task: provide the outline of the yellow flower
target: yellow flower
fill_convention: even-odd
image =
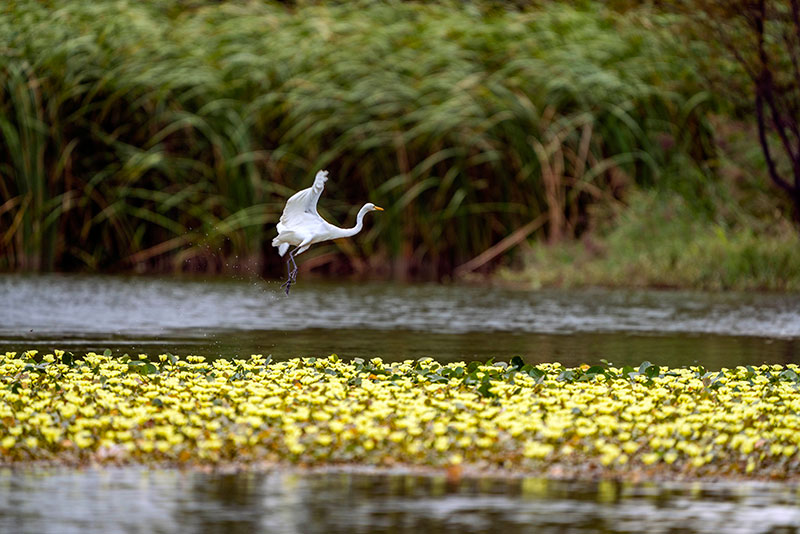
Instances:
[[[554,448],[551,444],[537,442],[535,441],[529,441],[524,444],[523,456],[530,458],[543,458],[553,452]]]
[[[691,463],[694,467],[700,467],[706,463],[706,461],[704,457],[700,456],[697,456],[692,458]]]
[[[649,453],[642,455],[642,459],[641,457],[642,462],[646,465],[650,465],[658,461],[660,459],[659,458],[658,454],[654,453]]]
[[[482,437],[480,438],[479,438],[475,441],[476,445],[477,445],[482,448],[488,448],[492,446],[493,442],[493,440],[489,437]]]
[[[329,423],[328,426],[330,430],[337,434],[341,432],[344,428],[344,424],[340,421],[334,420]]]
[[[331,435],[323,433],[316,436],[315,441],[319,444],[323,446],[327,446],[331,444],[333,440]]]
[[[559,364],[538,364],[542,379],[517,372],[513,383],[505,378],[503,366],[479,365],[477,377],[491,379],[488,392],[462,380],[467,374],[465,363],[441,364],[430,359],[390,363],[374,358],[368,364],[387,373],[369,373],[337,358],[291,360],[267,364],[263,356],[207,362],[196,355],[174,359],[162,354],[154,372],[146,376],[114,357],[90,353],[72,367],[51,364],[42,372],[22,373],[35,353],[30,351],[19,357],[12,353],[0,354],[0,377],[21,377],[18,382],[0,382],[0,417],[6,431],[0,443],[23,444],[32,459],[68,456],[76,448],[114,450],[115,445],[135,454],[139,461],[174,459],[212,462],[244,457],[297,460],[306,451],[316,460],[379,462],[388,457],[407,463],[428,462],[453,448],[478,451],[482,462],[513,462],[514,456],[561,461],[572,455],[601,462],[614,471],[632,460],[651,465],[663,458],[667,465],[686,459],[680,468],[695,469],[748,455],[754,471],[757,461],[771,466],[797,454],[800,438],[797,432],[800,399],[791,383],[775,382],[771,377],[798,366],[761,366],[753,373],[745,366],[726,371],[711,396],[696,370],[660,368],[663,375],[646,384],[645,377],[616,379],[622,370],[610,368],[611,377],[571,382],[558,377],[565,369]],[[430,371],[452,376],[446,381],[432,381],[424,374]],[[459,452],[435,460],[464,459]],[[56,375],[60,388],[51,387]]]
[[[74,436],[74,443],[80,448],[89,448],[94,444],[94,440],[89,432],[81,432]]]

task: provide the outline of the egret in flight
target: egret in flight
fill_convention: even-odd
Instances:
[[[278,234],[272,241],[272,246],[277,247],[279,253],[282,257],[291,245],[295,247],[290,253],[287,263],[288,277],[286,282],[282,286],[288,296],[291,285],[295,282],[298,269],[294,258],[305,251],[313,244],[329,240],[353,236],[362,230],[364,216],[367,212],[384,209],[371,203],[364,204],[357,215],[355,226],[347,229],[334,226],[323,219],[317,211],[317,205],[327,179],[328,171],[322,170],[317,173],[312,187],[299,191],[289,198],[277,226]]]

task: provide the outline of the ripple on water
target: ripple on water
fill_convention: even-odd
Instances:
[[[638,365],[642,360],[671,365],[701,363],[712,368],[769,362],[786,363],[800,360],[800,295],[612,290],[527,291],[471,286],[407,285],[388,283],[337,283],[301,282],[287,299],[275,282],[187,278],[179,279],[96,276],[28,276],[0,275],[0,349],[15,350],[63,348],[77,352],[109,348],[122,354],[167,352],[229,357],[271,353],[276,358],[338,354],[345,358],[379,356],[392,361],[430,356],[444,361],[497,359],[506,361],[518,354],[528,362],[559,361],[566,365],[597,363],[604,358],[620,365]]]
[[[0,335],[14,335],[22,329],[65,334],[115,333],[120,334],[154,334],[192,330],[285,330],[359,328],[375,330],[404,330],[441,333],[486,332],[558,333],[597,332],[672,332],[771,337],[800,337],[800,294],[720,293],[638,290],[554,290],[526,291],[481,287],[371,283],[338,285],[307,282],[297,285],[288,299],[278,290],[277,283],[259,283],[231,280],[162,279],[146,278],[0,275]]]

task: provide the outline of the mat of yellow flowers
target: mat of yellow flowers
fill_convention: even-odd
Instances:
[[[379,359],[342,361],[334,355],[324,359],[298,358],[275,363],[257,354],[247,359],[216,359],[166,354],[152,360],[90,353],[80,357],[61,351],[44,355],[31,352],[0,354],[0,462],[7,464],[31,462],[102,463],[132,462],[205,466],[228,462],[244,465],[267,462],[313,465],[345,464],[430,466],[479,465],[530,473],[550,473],[567,467],[579,475],[586,468],[614,476],[629,473],[687,476],[729,476],[797,478],[800,459],[800,370],[794,364],[739,367],[710,372],[701,367],[669,368],[644,363],[637,368],[604,366],[565,368],[556,363],[531,366],[516,357],[509,363],[438,363],[431,358],[387,364]]]

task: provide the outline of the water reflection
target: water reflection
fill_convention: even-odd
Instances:
[[[340,472],[305,474],[287,472],[220,474],[121,468],[99,471],[5,471],[0,478],[0,531],[20,533],[105,533],[109,532],[186,533],[394,533],[563,533],[567,532],[742,533],[799,532],[800,510],[796,487],[761,484],[630,484],[611,481],[575,482],[531,478],[511,479],[466,479],[453,485],[442,476]]]

